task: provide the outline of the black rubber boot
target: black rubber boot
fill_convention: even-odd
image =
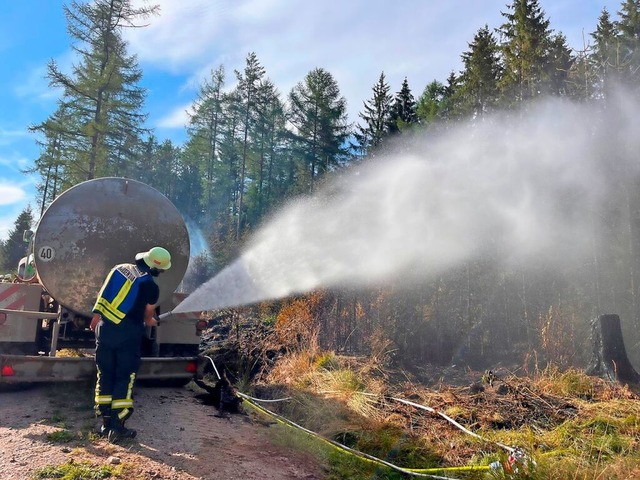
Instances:
[[[102,424],[98,430],[98,434],[102,437],[107,437],[109,433],[110,429],[110,417],[104,416],[102,418]]]
[[[110,423],[108,434],[108,438],[109,442],[113,443],[117,443],[121,440],[126,439],[134,439],[137,433],[135,429],[129,429],[124,426],[124,422],[117,419]]]

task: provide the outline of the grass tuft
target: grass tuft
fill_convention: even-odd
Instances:
[[[47,466],[36,470],[32,477],[37,480],[51,479],[70,480],[98,480],[110,478],[121,478],[122,466],[102,465],[97,465],[86,462],[75,462],[72,460],[64,464],[53,466]]]
[[[278,413],[307,428],[350,447],[406,468],[459,467],[489,464],[497,460],[504,462],[508,453],[495,443],[522,448],[537,463],[522,465],[518,479],[535,479],[614,480],[640,478],[640,407],[637,394],[628,388],[591,377],[576,369],[563,370],[552,365],[530,377],[507,376],[479,393],[470,394],[467,387],[445,386],[432,390],[420,384],[406,382],[408,377],[347,357],[313,349],[292,352],[279,360],[266,378],[269,386],[278,390],[279,396],[291,396],[294,400],[274,405]],[[331,447],[321,458],[328,464],[326,479],[403,479],[402,474]],[[481,436],[484,440],[467,435],[439,416],[385,399],[381,394],[388,393],[437,409]],[[454,478],[508,478],[485,472],[455,472]]]

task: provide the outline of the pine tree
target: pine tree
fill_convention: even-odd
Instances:
[[[63,176],[64,187],[99,176],[122,173],[122,169],[139,154],[140,137],[145,131],[143,124],[146,116],[141,111],[146,93],[138,84],[142,75],[137,66],[136,58],[127,54],[127,45],[122,36],[122,29],[137,26],[136,22],[157,12],[157,7],[133,8],[131,0],[98,0],[88,3],[74,1],[63,9],[67,20],[69,34],[74,41],[72,48],[80,58],[71,75],[63,73],[53,59],[48,66],[48,77],[51,85],[63,88],[63,95],[59,103],[59,110],[66,112],[65,122],[45,122],[32,128],[43,133],[52,143],[56,133],[62,134],[65,153]]]
[[[357,125],[354,135],[358,144],[358,147],[364,156],[375,150],[381,143],[387,131],[393,98],[390,94],[390,87],[385,78],[384,72],[382,72],[377,83],[372,87],[373,93],[372,98],[364,102],[364,111],[359,113],[360,118],[364,121],[364,125]]]
[[[14,227],[8,233],[8,237],[2,245],[2,268],[6,270],[15,270],[21,258],[25,257],[27,253],[27,245],[23,239],[24,231],[30,229],[33,222],[33,216],[31,207],[27,206],[18,216],[14,223]]]
[[[347,122],[346,101],[341,95],[336,81],[329,72],[321,68],[316,68],[307,74],[304,79],[293,88],[289,96],[290,103],[289,118],[295,129],[295,140],[304,162],[304,166],[308,175],[308,182],[303,182],[302,189],[312,189],[316,179],[325,173],[344,163],[350,157],[346,145],[350,132],[350,126]]]
[[[458,96],[460,100],[458,108],[461,113],[480,118],[493,109],[498,102],[499,94],[498,83],[502,74],[502,66],[500,62],[499,47],[497,41],[486,25],[476,33],[472,42],[468,44],[470,50],[462,54],[464,69],[461,74]]]
[[[388,130],[391,134],[399,133],[417,123],[418,119],[416,111],[416,102],[409,86],[407,78],[404,78],[400,91],[396,94],[389,119]]]

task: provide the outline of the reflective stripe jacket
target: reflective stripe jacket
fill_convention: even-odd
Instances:
[[[146,272],[141,271],[135,264],[121,264],[115,266],[110,272],[105,281],[99,293],[95,304],[93,308],[93,313],[99,313],[106,319],[110,320],[116,324],[119,324],[129,312],[134,305],[140,286],[141,282],[153,281],[152,276]]]

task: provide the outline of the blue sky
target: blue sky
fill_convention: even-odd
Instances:
[[[247,54],[253,51],[283,96],[313,68],[321,67],[332,73],[348,103],[350,120],[355,121],[364,101],[371,97],[371,89],[383,70],[394,94],[406,76],[416,98],[433,79],[444,82],[451,71],[461,70],[460,54],[466,51],[475,33],[486,24],[492,29],[501,25],[508,0],[404,0],[397,2],[381,0],[326,0],[319,2],[297,0],[156,0],[148,3],[160,5],[160,15],[150,19],[148,27],[125,32],[130,53],[135,53],[144,74],[142,85],[148,89],[146,106],[149,126],[160,140],[169,139],[181,145],[185,135],[186,111],[196,96],[198,87],[211,68],[224,64],[228,83],[233,84],[233,69],[243,69]],[[59,91],[49,88],[45,76],[47,62],[54,58],[64,72],[69,72],[73,61],[61,0],[3,1],[0,34],[0,238],[5,239],[19,213],[30,203],[37,218],[41,210],[35,199],[36,176],[22,173],[38,155],[38,147],[27,127],[45,120],[55,109]],[[596,28],[598,15],[605,6],[615,19],[622,1],[598,0],[539,0],[554,31],[565,33],[570,47],[580,50]],[[143,0],[134,0],[134,5],[143,4]]]

